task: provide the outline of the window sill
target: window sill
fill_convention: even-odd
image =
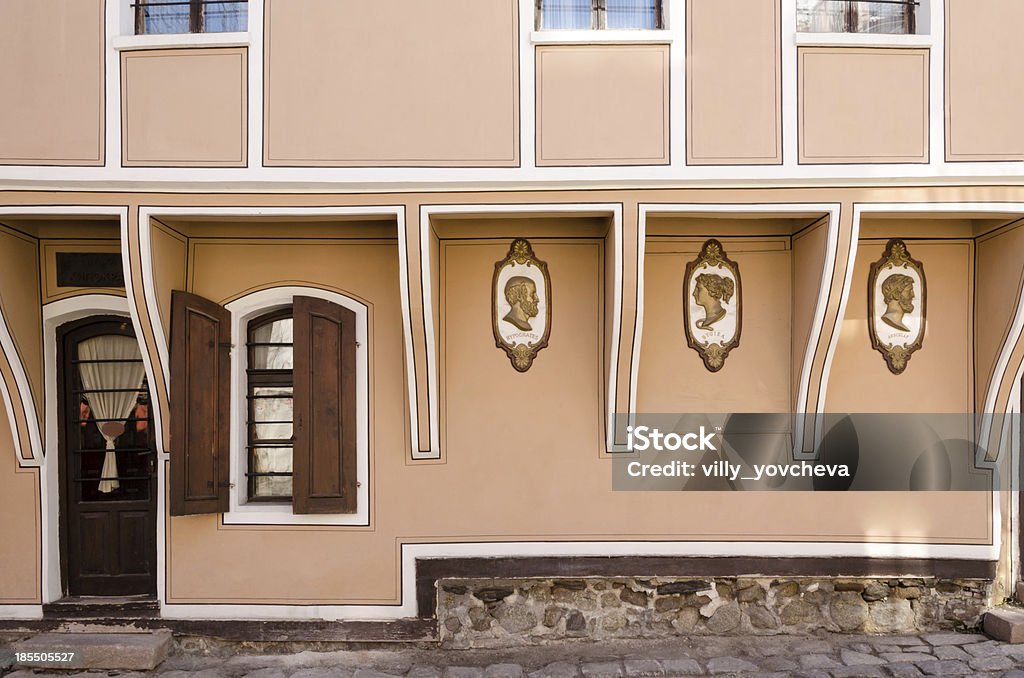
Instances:
[[[831,47],[835,46],[864,47],[908,48],[927,48],[933,45],[932,35],[875,34],[859,33],[804,33],[796,32],[796,45],[801,46],[808,46]]]
[[[132,50],[204,47],[246,47],[250,45],[250,32],[223,32],[219,33],[162,34],[144,35],[118,36],[111,39],[111,45],[116,51]]]
[[[244,504],[236,504],[233,496],[230,511],[223,514],[223,523],[227,525],[324,525],[347,526],[366,526],[370,523],[365,509],[351,514],[293,514],[291,504],[281,503],[266,503],[256,502]]]
[[[671,32],[667,30],[542,30],[531,32],[530,36],[532,44],[667,44],[673,42]]]

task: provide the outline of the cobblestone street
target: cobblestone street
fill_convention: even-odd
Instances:
[[[415,648],[330,651],[323,652],[305,651],[289,654],[237,654],[238,646],[195,646],[186,640],[157,670],[148,674],[169,678],[441,678],[652,678],[695,675],[833,678],[969,675],[1024,676],[1024,646],[997,642],[977,634],[937,633],[905,636],[859,636],[843,635],[751,637],[686,637],[673,640],[581,643],[499,650],[450,650]],[[48,675],[102,676],[142,676],[139,672],[57,672],[16,668],[4,678],[27,678]]]

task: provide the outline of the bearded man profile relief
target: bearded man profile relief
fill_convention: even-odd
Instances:
[[[694,301],[705,310],[705,318],[696,321],[696,327],[700,329],[707,329],[726,316],[726,309],[722,307],[722,302],[728,302],[733,296],[735,289],[735,284],[732,279],[714,274],[699,274],[696,279],[693,294]]]
[[[914,311],[914,279],[904,274],[892,274],[882,282],[881,289],[883,300],[886,304],[886,309],[880,319],[889,326],[901,331],[910,332],[910,328],[905,325],[903,321],[904,315]]]
[[[535,283],[532,279],[522,276],[513,276],[506,282],[504,292],[505,298],[511,309],[502,319],[523,331],[533,331],[530,320],[539,314],[539,299]]]

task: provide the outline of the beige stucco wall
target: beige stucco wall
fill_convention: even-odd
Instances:
[[[246,166],[247,153],[247,50],[243,48],[220,48],[216,49],[155,50],[123,52],[121,56],[123,148],[123,164],[130,166]]]
[[[690,0],[687,4],[687,79],[687,163],[692,165],[713,164],[778,164],[782,163],[781,136],[781,62],[779,0],[746,0],[739,12],[734,4],[717,0]]]
[[[806,47],[798,49],[799,137],[799,159],[801,163],[928,163],[928,50],[833,47]]]
[[[153,283],[156,293],[157,309],[164,332],[163,341],[170,345],[171,311],[171,291],[186,289],[187,262],[188,254],[188,241],[186,237],[172,228],[153,220],[151,224],[151,248],[153,272]]]
[[[910,255],[923,263],[927,289],[926,325],[923,347],[913,354],[904,372],[898,375],[890,372],[880,352],[872,349],[868,333],[867,310],[867,283],[870,263],[880,259],[886,243],[886,239],[861,239],[859,245],[847,306],[829,380],[826,407],[829,412],[893,412],[891,394],[899,394],[899,412],[942,413],[971,412],[974,404],[973,345],[972,321],[974,278],[972,241],[957,239],[907,242]],[[902,233],[892,233],[889,237],[902,237]]]
[[[554,45],[536,47],[536,159],[539,166],[564,165],[663,165],[669,163],[669,49],[667,45]]]
[[[17,462],[7,412],[0,402],[0,515],[5,516],[0,522],[0,604],[28,604],[40,602],[41,580],[40,507],[38,469],[20,469]]]
[[[791,389],[793,396],[794,409],[800,410],[800,404],[797,399],[800,381],[808,351],[808,342],[812,330],[814,317],[819,302],[820,288],[828,246],[828,234],[829,224],[826,217],[814,225],[807,227],[793,236],[792,243],[792,298]]]
[[[997,359],[1008,334],[1016,307],[1024,266],[1024,224],[1020,223],[1013,226],[979,238],[976,247],[977,272],[976,277],[976,316],[975,329],[976,401],[978,410],[983,412],[987,391]]]
[[[721,238],[724,250],[740,269],[742,327],[739,345],[732,350],[720,371],[713,373],[706,369],[698,353],[687,346],[683,322],[683,286],[686,263],[695,259],[705,238],[649,238],[645,257],[644,304],[644,322],[637,390],[637,411],[650,413],[675,412],[790,412],[791,278],[791,253],[788,238],[741,239]]]
[[[265,164],[274,165],[516,166],[519,162],[518,99],[518,14],[515,0],[399,0],[390,3],[311,0],[299,3],[280,0],[266,0]]]
[[[40,426],[42,425],[43,400],[43,372],[42,327],[38,241],[28,235],[0,226],[0,304],[20,360],[27,376]],[[21,435],[23,454],[28,454],[27,436]],[[9,384],[14,388],[14,381],[8,380]]]
[[[1020,44],[1020,26],[1024,24],[1024,4],[1016,0],[988,0],[980,5],[976,0],[946,0],[946,69],[945,76],[946,98],[946,158],[950,161],[1000,161],[1024,159],[1024,126],[1020,122],[1020,113],[1024,105],[1024,90],[1020,86],[1024,65],[1024,51]]]
[[[0,164],[85,165],[102,165],[104,140],[103,106],[104,22],[104,0],[6,0],[0,4],[0,123]]]

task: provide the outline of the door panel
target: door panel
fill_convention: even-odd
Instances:
[[[63,325],[58,332],[60,391],[61,558],[64,593],[74,596],[113,596],[155,594],[156,556],[155,445],[148,393],[130,322],[125,318],[98,317]]]

